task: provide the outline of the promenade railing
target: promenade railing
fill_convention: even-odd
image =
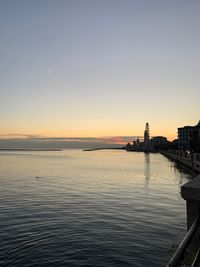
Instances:
[[[194,235],[196,234],[198,229],[200,225],[200,216],[198,216],[194,222],[184,238],[174,254],[170,260],[167,266],[168,267],[179,267],[184,258],[186,252],[193,239]],[[196,267],[199,266],[200,260],[200,249],[199,249],[196,254],[190,266],[192,267]]]
[[[181,266],[200,267],[200,174],[194,178],[190,181],[185,184],[181,186],[181,194],[182,198],[186,200],[187,214],[187,233],[183,240],[174,254],[167,265],[169,267],[177,267]]]

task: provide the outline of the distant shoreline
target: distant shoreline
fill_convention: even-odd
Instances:
[[[52,149],[50,148],[51,149],[46,148],[48,149],[38,148],[0,148],[0,151],[62,151],[62,149]]]

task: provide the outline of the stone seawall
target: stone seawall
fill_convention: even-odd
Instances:
[[[192,160],[191,158],[187,158],[176,154],[165,151],[164,151],[160,152],[160,153],[170,158],[171,159],[181,163],[190,168],[198,172],[200,172],[200,161],[199,161],[195,159]]]

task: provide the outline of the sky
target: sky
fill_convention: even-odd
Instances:
[[[64,137],[68,138],[109,137],[139,136],[143,135],[145,123],[149,122],[151,136],[161,135],[167,136],[170,141],[177,137],[177,128],[186,125],[196,125],[200,118],[200,77],[199,73],[200,65],[200,1],[196,0],[85,0],[0,0],[0,7],[0,137],[5,138],[22,138],[26,136],[57,138]]]

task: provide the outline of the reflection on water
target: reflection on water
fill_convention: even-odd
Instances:
[[[164,266],[168,258],[171,245],[183,237],[186,231],[185,202],[180,196],[180,185],[188,180],[189,175],[173,168],[174,163],[159,154],[128,153],[124,151],[101,151],[85,152],[78,150],[68,150],[60,152],[14,152],[0,153],[0,238],[1,242],[0,253],[0,266],[104,266],[118,266],[159,267]]]
[[[151,176],[150,169],[150,153],[144,153],[144,174],[146,186],[148,186],[148,184],[150,180]]]

